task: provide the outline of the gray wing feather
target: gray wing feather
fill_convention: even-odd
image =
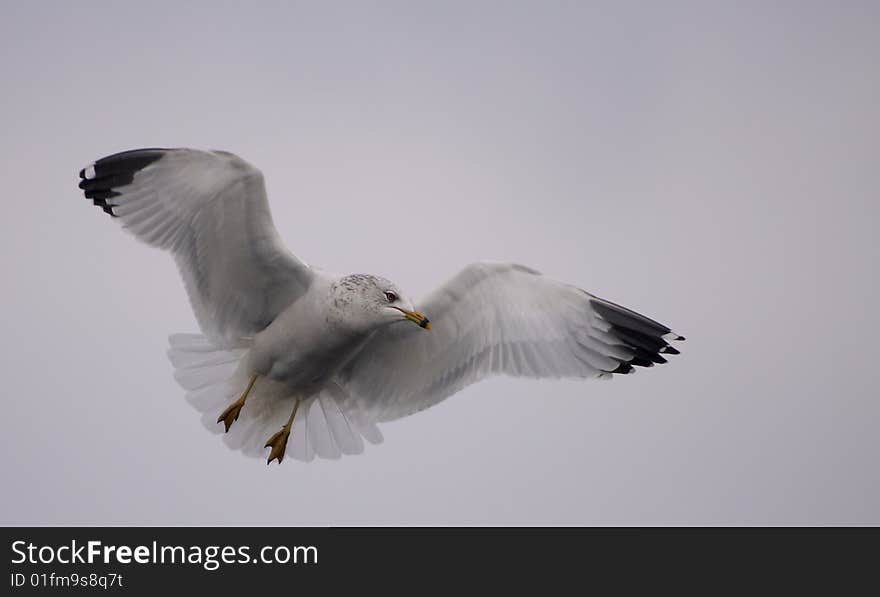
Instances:
[[[475,382],[494,374],[540,378],[609,377],[614,373],[631,373],[634,366],[647,366],[666,361],[659,353],[678,353],[667,342],[678,337],[668,327],[570,285],[546,277],[529,268],[515,264],[477,263],[468,266],[418,305],[432,321],[431,332],[401,323],[380,330],[340,374],[340,382],[379,422],[396,419],[427,408]]]
[[[104,158],[80,171],[80,186],[94,202],[120,221],[124,227],[145,243],[172,252],[179,267],[196,317],[204,333],[220,345],[234,345],[239,338],[261,331],[288,305],[305,292],[312,280],[311,269],[285,247],[273,224],[261,171],[229,152],[183,149],[145,149],[125,152]]]

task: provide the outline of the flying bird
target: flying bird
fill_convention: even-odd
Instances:
[[[234,450],[281,464],[287,454],[302,461],[361,453],[365,444],[383,440],[377,425],[427,409],[472,383],[496,374],[537,378],[606,378],[666,362],[664,355],[680,354],[670,343],[685,339],[652,319],[518,264],[474,262],[416,304],[393,281],[371,274],[335,275],[310,266],[286,248],[274,227],[261,171],[234,154],[223,151],[148,148],[126,151],[100,159],[78,172],[83,193],[142,242],[170,252],[177,263],[202,334],[172,334],[168,354],[188,401],[201,413],[203,424]]]

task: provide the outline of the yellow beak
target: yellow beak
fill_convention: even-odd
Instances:
[[[406,319],[414,323],[427,330],[431,330],[431,324],[428,318],[423,314],[419,312],[415,311],[409,311],[404,309],[398,308],[404,315]]]

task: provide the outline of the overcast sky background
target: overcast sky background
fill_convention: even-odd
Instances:
[[[4,2],[0,6],[0,152],[5,208],[0,227],[3,288],[0,524],[793,524],[880,523],[880,413],[876,350],[880,329],[878,158],[880,154],[880,2],[553,2],[372,3]],[[174,380],[165,354],[168,333],[197,330],[172,259],[133,240],[76,189],[78,169],[105,154],[145,145],[231,149],[264,170],[277,227],[292,249],[308,262],[339,272],[372,272],[394,279],[409,295],[420,296],[477,258],[519,261],[665,322],[689,338],[671,364],[605,383],[495,379],[475,385],[432,409],[382,427],[386,442],[340,461],[286,462],[280,467],[241,457],[205,431]]]

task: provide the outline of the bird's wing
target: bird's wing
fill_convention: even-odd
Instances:
[[[609,377],[614,373],[631,373],[634,367],[667,362],[660,354],[678,354],[668,342],[683,339],[662,324],[518,264],[479,263],[468,266],[418,305],[432,321],[430,332],[400,322],[380,330],[340,374],[340,383],[379,421],[393,420],[429,407],[469,385],[492,374],[534,377]]]
[[[140,149],[116,154],[101,159],[80,171],[80,187],[94,203],[119,220],[125,228],[147,244],[170,251],[176,259],[199,324],[207,335],[220,345],[230,345],[265,328],[279,312],[305,292],[311,282],[313,271],[284,246],[273,224],[261,171],[229,152],[183,149]]]

